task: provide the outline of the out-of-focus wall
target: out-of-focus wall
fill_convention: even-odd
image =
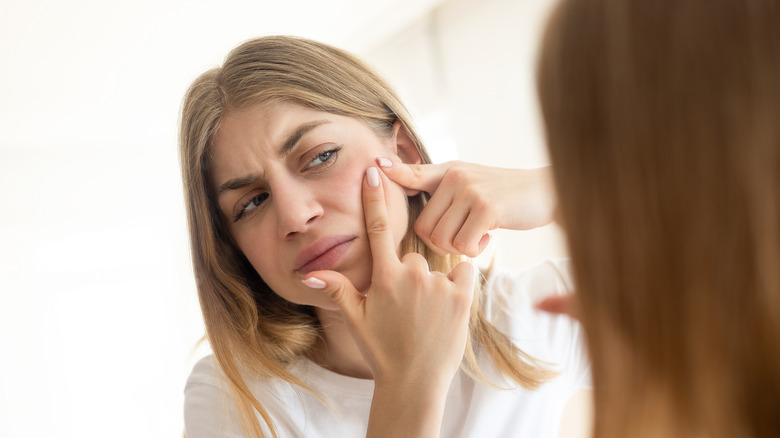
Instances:
[[[548,164],[535,88],[535,66],[538,46],[547,16],[553,4],[551,0],[520,1],[498,0],[450,0],[444,2],[398,34],[364,54],[399,90],[412,111],[435,161],[439,162],[457,159],[504,167],[531,168]],[[536,262],[544,258],[566,256],[565,244],[559,227],[553,224],[536,230],[522,232],[494,231],[491,246],[479,260],[482,265],[494,258],[500,266],[519,267]]]

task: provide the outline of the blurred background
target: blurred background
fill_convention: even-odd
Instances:
[[[458,159],[507,167],[536,167],[548,164],[534,87],[534,65],[541,31],[552,0],[372,0],[224,1],[143,0],[116,2],[88,0],[0,0],[0,414],[0,437],[181,437],[183,386],[194,362],[209,350],[195,345],[204,332],[191,269],[177,153],[177,121],[182,96],[196,75],[219,64],[230,49],[246,39],[267,34],[290,34],[313,38],[350,50],[374,65],[404,97],[436,162]],[[542,259],[566,255],[559,228],[555,225],[528,232],[495,232],[493,242],[479,262],[519,268]]]

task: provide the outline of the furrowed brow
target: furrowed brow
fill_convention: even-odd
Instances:
[[[257,175],[250,175],[240,178],[232,179],[224,183],[219,186],[216,193],[216,197],[218,198],[228,191],[238,190],[247,187],[253,183],[258,179]]]
[[[290,153],[301,139],[305,135],[317,127],[331,122],[327,120],[317,120],[300,125],[284,142],[278,154],[283,157]],[[250,186],[258,179],[258,175],[250,175],[229,180],[218,187],[216,193],[216,197],[218,198],[227,192],[241,189]]]

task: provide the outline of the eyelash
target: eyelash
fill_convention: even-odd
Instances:
[[[243,203],[239,211],[233,219],[233,222],[237,222],[247,213],[247,209],[250,205],[261,197],[263,198],[258,201],[256,206],[249,210],[250,211],[260,207],[260,206],[270,195],[265,192],[252,197],[248,202]],[[321,157],[327,154],[327,158],[323,159],[323,163],[313,166],[314,167],[324,166],[326,165],[329,167],[341,149],[341,147],[334,147],[322,152],[317,155],[307,163],[307,167],[303,169],[310,169],[309,164],[316,159]]]
[[[313,161],[318,158],[322,157],[323,155],[330,154],[327,158],[322,161],[324,162],[314,167],[332,164],[333,159],[337,156],[342,147],[339,146],[337,147],[333,147],[320,153],[317,155],[307,163],[307,166]],[[304,169],[309,169],[309,167],[304,167]]]
[[[253,203],[256,200],[261,197],[264,198],[258,202],[256,206],[252,208],[252,210],[258,208],[262,202],[266,200],[269,196],[268,193],[263,192],[253,197],[247,202],[243,203],[237,215],[233,218],[233,222],[240,220],[247,211],[247,207]]]

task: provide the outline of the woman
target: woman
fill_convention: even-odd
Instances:
[[[595,435],[599,437],[780,437],[780,89],[780,4],[763,0],[729,1],[562,0],[548,25],[538,72],[538,84],[559,201],[559,218],[567,234],[577,292],[574,304],[551,300],[544,305],[576,312],[585,329],[592,362],[595,399]]]
[[[354,56],[326,45],[292,37],[267,37],[246,42],[230,53],[223,66],[199,76],[186,95],[182,113],[180,148],[194,266],[207,333],[214,355],[197,364],[186,386],[185,425],[188,436],[400,436],[491,436],[518,429],[520,436],[555,436],[566,398],[588,378],[576,323],[534,314],[531,304],[539,294],[568,292],[564,263],[549,262],[517,275],[497,275],[475,285],[473,269],[443,247],[428,248],[409,225],[420,217],[428,195],[391,182],[375,165],[430,163],[405,109],[389,86]],[[546,170],[506,171],[505,178],[529,197],[528,203],[499,213],[513,225],[528,228],[548,223],[551,215]],[[480,226],[478,241],[461,252],[476,253],[487,243]],[[465,174],[466,165],[452,164],[451,175]]]

